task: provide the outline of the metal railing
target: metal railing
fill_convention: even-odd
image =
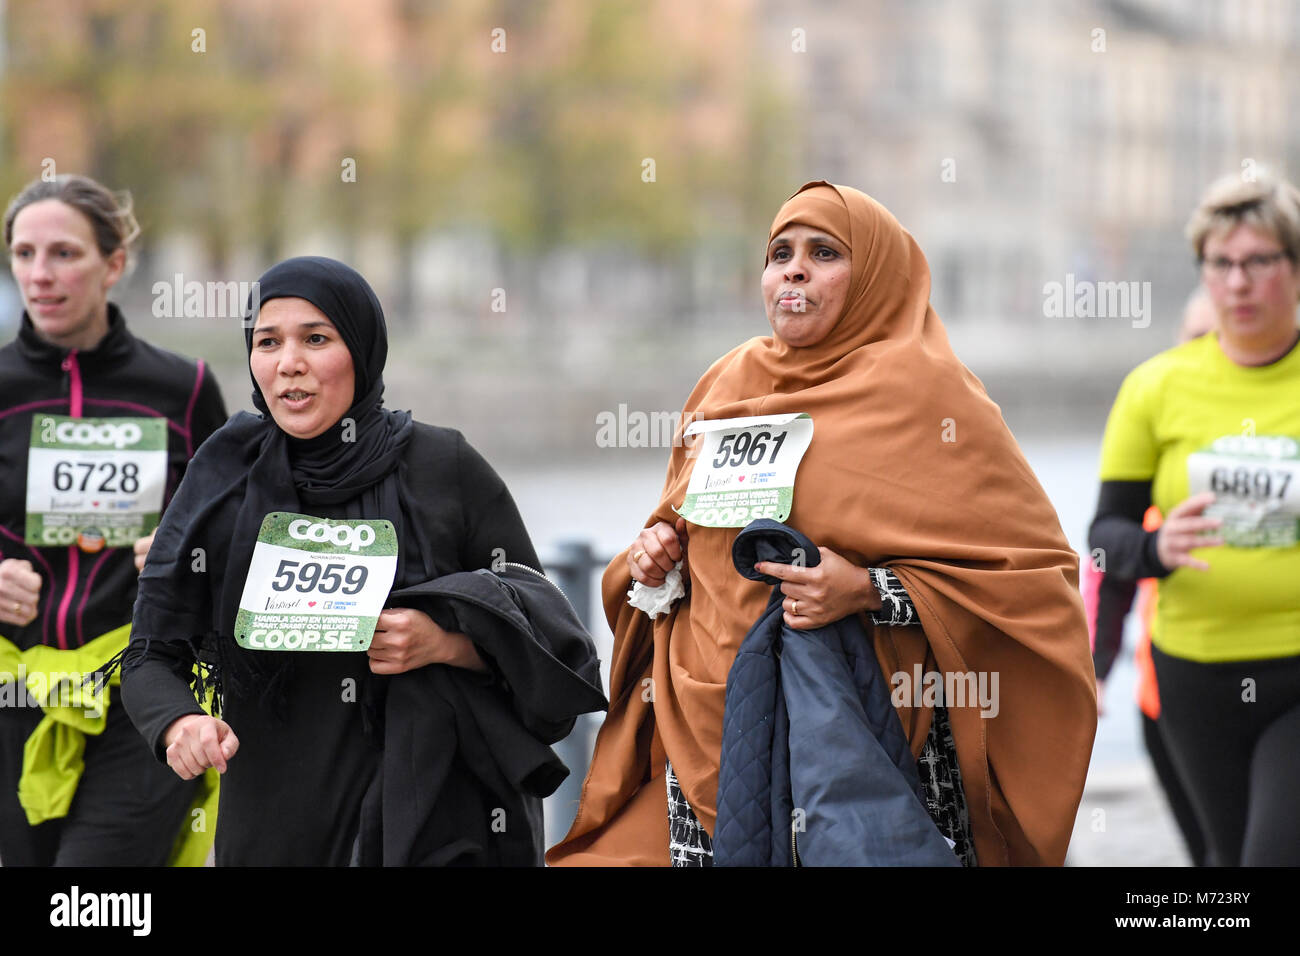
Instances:
[[[596,734],[605,716],[604,711],[579,716],[571,734],[554,746],[554,750],[570,770],[570,774],[552,796],[544,801],[546,841],[548,847],[559,841],[567,832],[576,813]],[[566,595],[587,631],[592,631],[593,577],[608,565],[612,557],[598,556],[588,541],[560,541],[543,563],[544,569]]]

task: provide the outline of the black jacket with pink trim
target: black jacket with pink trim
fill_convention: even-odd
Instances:
[[[0,634],[22,649],[39,644],[72,649],[132,620],[137,574],[131,549],[104,547],[97,551],[84,551],[75,544],[64,546],[35,546],[25,543],[28,467],[33,419],[40,414],[92,418],[167,418],[168,427],[168,472],[163,504],[170,500],[195,449],[228,418],[217,383],[203,364],[155,347],[132,335],[116,305],[109,304],[110,331],[94,350],[63,349],[41,339],[25,313],[17,338],[0,349],[0,559],[25,559],[44,580],[36,618],[24,628],[0,622]]]

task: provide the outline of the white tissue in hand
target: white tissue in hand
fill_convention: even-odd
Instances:
[[[673,602],[684,596],[685,592],[680,569],[682,565],[680,561],[667,573],[664,585],[651,588],[636,580],[628,593],[629,603],[634,607],[643,611],[653,619],[659,615],[668,611]]]

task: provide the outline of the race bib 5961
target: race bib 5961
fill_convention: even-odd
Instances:
[[[715,420],[697,420],[687,427],[684,435],[700,435],[698,450],[684,502],[678,511],[688,522],[709,527],[741,527],[760,517],[784,522],[792,509],[796,470],[812,439],[814,421],[805,413]]]

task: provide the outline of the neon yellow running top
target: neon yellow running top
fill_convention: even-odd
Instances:
[[[1152,501],[1165,514],[1198,490],[1214,490],[1217,500],[1205,514],[1225,517],[1225,546],[1193,550],[1192,554],[1211,565],[1209,572],[1182,567],[1160,580],[1152,640],[1164,653],[1201,662],[1257,659],[1300,654],[1300,461],[1300,346],[1269,366],[1243,367],[1224,356],[1214,332],[1154,356],[1133,370],[1122,383],[1107,423],[1101,457],[1100,480],[1152,480]]]

